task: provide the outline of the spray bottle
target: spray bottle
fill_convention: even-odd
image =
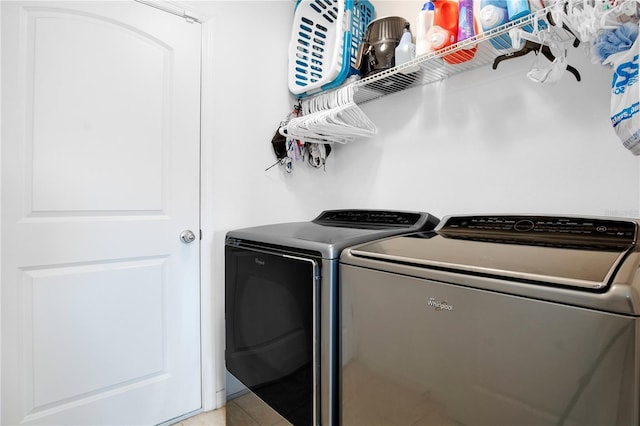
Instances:
[[[395,66],[398,66],[408,62],[415,58],[416,46],[412,42],[412,35],[410,31],[410,24],[406,22],[400,41],[395,49]],[[417,66],[410,66],[400,72],[405,74],[417,71],[420,68]]]

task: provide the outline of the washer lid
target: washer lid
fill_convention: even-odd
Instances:
[[[510,278],[530,282],[538,282],[594,290],[601,289],[607,286],[627,254],[635,248],[637,225],[634,221],[546,216],[461,216],[445,218],[435,233],[422,233],[393,238],[356,247],[349,251],[353,256],[471,274]]]

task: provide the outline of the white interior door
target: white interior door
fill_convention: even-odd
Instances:
[[[201,25],[133,1],[2,1],[2,229],[1,326],[2,424],[110,424],[158,424],[201,407],[200,364],[199,238],[188,244],[178,238],[187,228],[199,236],[199,156]]]

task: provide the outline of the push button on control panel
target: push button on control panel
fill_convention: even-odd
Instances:
[[[526,219],[524,220],[520,220],[515,223],[514,228],[516,231],[525,232],[534,229],[535,225],[531,220]]]

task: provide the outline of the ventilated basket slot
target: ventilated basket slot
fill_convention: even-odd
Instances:
[[[371,11],[370,18],[366,18],[364,22],[354,23],[353,0],[298,0],[295,13],[290,46],[289,88],[292,93],[301,97],[336,86],[342,83],[352,69],[355,62],[358,46],[373,15],[373,8],[367,0],[355,0],[365,2]],[[357,26],[359,36],[352,42],[351,29]],[[358,15],[366,17],[366,10]],[[354,43],[356,48],[351,48]]]
[[[350,59],[351,73],[357,72],[356,68],[357,54],[360,45],[364,39],[366,33],[366,29],[369,23],[374,19],[375,11],[372,5],[367,1],[356,1],[353,9],[352,16],[351,38],[350,51]]]
[[[327,42],[329,29],[325,26],[315,22],[307,17],[302,17],[299,27],[298,38],[298,43],[296,57],[296,84],[303,86],[316,82],[322,78],[325,55],[324,54]],[[319,4],[323,0],[317,0]]]
[[[338,18],[338,14],[339,10],[334,1],[328,0],[316,0],[310,4],[310,7],[324,18],[330,23],[334,23]]]

